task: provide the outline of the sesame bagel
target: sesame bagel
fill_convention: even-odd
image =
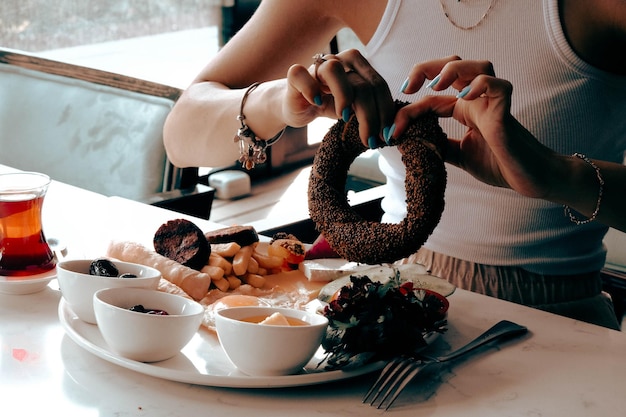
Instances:
[[[315,156],[309,182],[309,210],[311,219],[315,222],[318,231],[323,234],[331,247],[342,257],[350,261],[370,264],[389,263],[408,256],[417,251],[430,235],[439,221],[444,207],[444,193],[447,179],[444,160],[447,139],[434,114],[427,114],[415,120],[403,135],[393,141],[389,146],[398,146],[406,171],[405,187],[406,191],[407,217],[396,224],[367,221],[357,214],[348,203],[345,188],[349,168],[357,156],[367,150],[359,138],[358,122],[354,116],[348,122],[338,121],[326,134]]]

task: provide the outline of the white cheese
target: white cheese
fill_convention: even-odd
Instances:
[[[282,314],[278,312],[275,312],[269,316],[259,323],[260,324],[268,325],[283,326],[290,326],[290,325],[286,317]]]
[[[330,281],[352,273],[355,271],[371,268],[370,265],[355,263],[357,262],[350,262],[344,259],[338,258],[323,258],[325,259],[306,260],[301,263],[299,267],[303,274],[307,277],[309,281]]]

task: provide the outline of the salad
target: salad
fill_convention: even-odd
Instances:
[[[329,325],[321,345],[327,354],[324,360],[327,369],[339,369],[358,366],[374,360],[381,360],[404,354],[409,354],[426,346],[425,335],[434,332],[443,333],[446,329],[446,315],[449,305],[445,297],[435,292],[415,287],[413,282],[409,281],[402,282],[399,271],[395,270],[395,274],[386,282],[373,281],[366,275],[351,275],[349,284],[340,288],[321,313],[329,319]]]

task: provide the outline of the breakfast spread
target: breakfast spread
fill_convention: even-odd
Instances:
[[[285,307],[299,309],[312,309],[328,318],[329,324],[322,345],[327,355],[323,366],[327,369],[338,369],[363,363],[390,355],[411,352],[425,344],[424,334],[444,331],[447,305],[446,297],[424,288],[419,280],[426,272],[420,265],[381,265],[373,267],[339,258],[307,260],[305,245],[291,234],[277,233],[268,241],[261,242],[254,228],[247,226],[233,226],[205,233],[199,232],[186,221],[169,221],[157,230],[154,239],[155,251],[135,242],[111,242],[106,256],[124,261],[147,265],[158,269],[162,275],[159,290],[197,300],[205,309],[202,326],[215,332],[216,311],[231,307],[254,306]],[[198,254],[198,241],[205,239],[209,247],[204,265],[191,268],[187,261]],[[258,318],[259,323],[271,325],[294,325],[289,320],[279,315]],[[334,279],[338,285],[328,284]],[[318,305],[310,307],[314,299]],[[182,236],[175,237],[178,229]]]
[[[444,164],[444,157],[447,141],[435,115],[427,114],[415,120],[409,127],[405,134],[393,139],[389,145],[398,146],[406,171],[405,188],[406,192],[407,214],[404,220],[399,223],[385,223],[366,221],[353,210],[347,200],[345,189],[348,169],[357,156],[367,149],[360,140],[358,121],[353,116],[347,123],[340,120],[328,132],[316,153],[309,181],[309,215],[332,249],[343,258],[352,261],[369,264],[390,263],[415,253],[427,239],[439,221],[444,208],[444,193],[446,185],[446,172]],[[398,107],[405,104],[397,102]]]
[[[157,269],[163,274],[158,289],[165,292],[176,294],[199,301],[207,309],[203,323],[206,328],[214,330],[214,307],[234,305],[265,305],[299,307],[315,298],[322,284],[313,284],[307,285],[293,278],[299,273],[298,268],[306,253],[304,245],[293,235],[278,233],[270,242],[260,242],[256,231],[250,226],[231,226],[202,234],[209,244],[209,254],[204,266],[195,269],[136,242],[124,241],[111,241],[107,250],[107,256],[124,261],[147,265]],[[199,234],[185,221],[168,221],[156,231],[154,241],[157,246],[169,241],[176,250],[162,251],[178,259],[178,252],[191,253],[185,250],[185,242],[197,242]],[[184,236],[194,235],[189,239],[179,239],[171,236],[165,237],[174,233],[180,227]]]

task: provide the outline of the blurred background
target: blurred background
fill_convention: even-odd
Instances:
[[[23,50],[50,58],[120,73],[184,88],[207,61],[219,49],[222,14],[222,0],[58,0],[53,2],[48,0],[1,0],[0,5],[0,45],[7,48]]]
[[[59,0],[53,2],[48,0],[3,0],[0,4],[0,37],[3,45],[35,52],[131,38],[206,27],[219,24],[221,0],[99,0],[95,1]]]

